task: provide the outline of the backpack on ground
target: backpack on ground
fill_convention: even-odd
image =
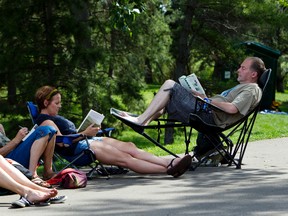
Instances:
[[[67,168],[58,173],[56,176],[46,181],[48,183],[52,185],[58,185],[63,188],[70,189],[81,188],[86,187],[87,183],[87,177],[85,173],[85,172],[71,168]]]

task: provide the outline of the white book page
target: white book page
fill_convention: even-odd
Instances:
[[[191,87],[189,85],[186,80],[186,76],[184,75],[182,76],[178,79],[181,86],[182,86],[188,90],[191,90]]]
[[[199,92],[201,94],[205,94],[205,92],[203,88],[196,75],[194,74],[195,73],[191,74],[187,76],[184,75],[179,78],[179,81],[181,85],[185,88],[189,90],[193,90]]]
[[[33,127],[28,133],[22,140],[23,141],[25,141],[35,130],[38,126],[36,123]]]
[[[99,113],[94,110],[91,109],[86,116],[82,122],[77,130],[79,132],[83,131],[84,130],[89,126],[92,124],[94,124],[94,126],[99,127],[100,127],[103,120],[105,116],[104,115]]]

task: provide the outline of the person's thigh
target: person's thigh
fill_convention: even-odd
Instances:
[[[36,128],[36,129],[26,140],[21,142],[18,146],[7,155],[6,154],[6,158],[9,158],[14,160],[23,165],[24,167],[29,168],[30,157],[31,155],[31,150],[32,146],[36,140],[43,138],[47,136],[50,138],[55,134],[56,130],[49,126],[40,126]],[[46,142],[48,140],[47,138]]]

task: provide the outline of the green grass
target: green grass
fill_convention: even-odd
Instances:
[[[288,115],[264,114],[259,113],[257,116],[251,136],[249,141],[255,141],[259,140],[276,138],[283,137],[288,137]],[[167,155],[167,153],[152,143],[142,136],[132,130],[128,126],[124,126],[122,131],[115,138],[125,141],[132,141],[140,148],[157,155]],[[185,149],[184,136],[178,127],[174,136],[174,144],[165,145],[166,148],[177,154],[179,153],[183,153]],[[276,101],[280,102],[280,110],[283,111],[288,112],[288,93],[287,92],[283,93],[276,93]],[[153,88],[143,91],[144,96],[147,106],[153,97],[153,92],[156,92],[159,86],[153,86]],[[194,130],[191,140],[190,147],[190,151],[195,144],[197,132]],[[146,130],[150,135],[156,139],[157,139],[157,134],[155,130]],[[161,143],[163,143],[164,129],[161,132]],[[238,135],[236,132],[231,139],[236,139]]]

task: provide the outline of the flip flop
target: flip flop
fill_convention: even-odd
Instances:
[[[192,159],[191,155],[188,154],[184,156],[177,164],[173,166],[173,162],[175,159],[175,158],[171,160],[170,164],[167,166],[170,167],[167,171],[168,176],[169,175],[171,175],[175,178],[176,178],[182,175],[188,170],[191,165],[192,161]]]
[[[68,197],[65,195],[59,195],[61,196],[56,196],[49,199],[46,201],[52,204],[57,204],[62,203],[66,201]]]
[[[47,201],[49,200],[43,201],[39,201],[41,202],[34,203],[30,201],[26,198],[21,196],[20,199],[17,200],[11,203],[11,207],[14,208],[21,208],[28,207],[33,205],[38,206],[49,206],[50,204],[51,203]]]
[[[34,203],[31,202],[24,197],[19,197],[21,198],[11,203],[11,207],[14,208],[22,208],[30,206],[34,204]]]
[[[50,184],[39,177],[36,177],[31,180],[31,181],[36,184],[43,187],[47,188],[51,188],[52,186]]]

